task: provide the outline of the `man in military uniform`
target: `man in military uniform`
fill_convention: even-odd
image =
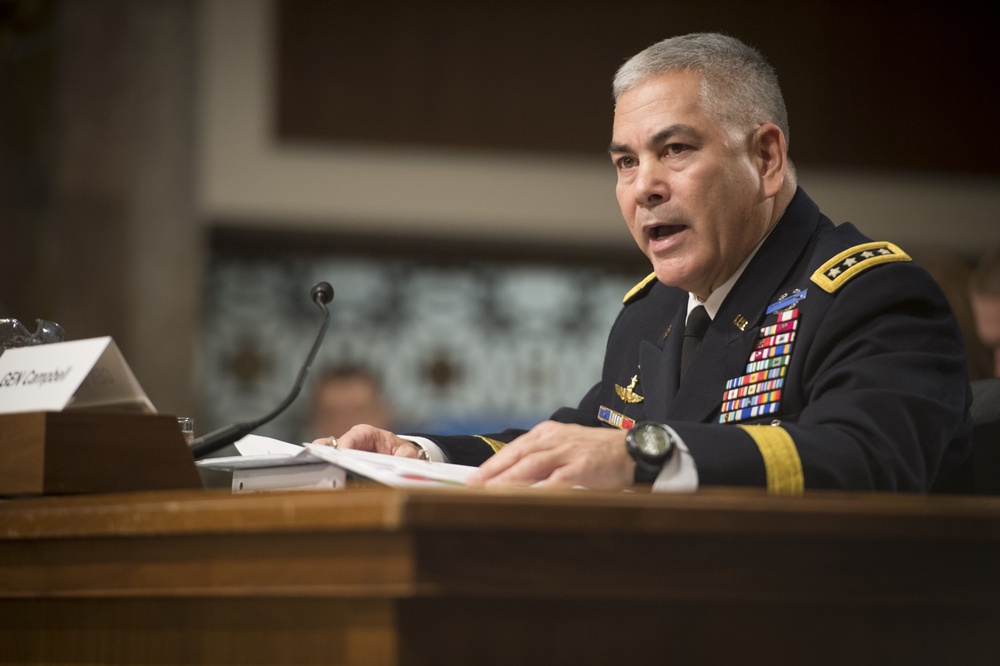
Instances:
[[[835,227],[799,187],[787,153],[788,123],[777,77],[759,53],[735,39],[710,33],[671,38],[648,48],[622,65],[613,82],[616,104],[610,155],[618,173],[617,196],[627,227],[652,265],[652,275],[630,292],[609,337],[602,377],[575,409],[566,408],[533,429],[472,437],[403,437],[361,425],[329,444],[480,466],[471,485],[525,484],[614,488],[645,482],[658,489],[690,489],[706,485],[758,485],[775,492],[799,493],[806,487],[927,491],[954,476],[970,455],[969,389],[959,331],[948,306],[933,280],[894,244],[871,241],[849,224]]]

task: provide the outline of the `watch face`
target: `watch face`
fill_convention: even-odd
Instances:
[[[652,458],[656,458],[662,456],[668,449],[670,443],[666,432],[661,428],[653,426],[645,426],[635,433],[635,443],[637,447],[643,454]]]

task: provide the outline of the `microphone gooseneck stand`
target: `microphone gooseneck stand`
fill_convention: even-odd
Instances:
[[[289,395],[272,411],[260,419],[231,425],[212,432],[196,439],[189,447],[195,460],[199,460],[240,439],[259,427],[269,422],[282,413],[297,397],[303,386],[313,361],[325,335],[330,321],[330,314],[327,304],[332,301],[334,294],[332,286],[326,282],[319,282],[311,288],[310,296],[324,314],[322,325],[316,339]]]

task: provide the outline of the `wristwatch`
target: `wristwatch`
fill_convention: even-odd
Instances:
[[[634,479],[635,483],[651,484],[659,474],[663,467],[671,458],[676,448],[675,440],[671,430],[664,425],[659,423],[646,421],[637,424],[626,434],[626,446],[629,453],[636,462]]]

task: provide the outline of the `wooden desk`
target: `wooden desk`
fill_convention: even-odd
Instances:
[[[665,663],[669,654],[679,663],[912,664],[993,664],[1000,660],[1000,499],[826,494],[781,499],[756,492],[718,491],[685,496],[654,496],[633,494],[447,491],[431,492],[361,489],[341,492],[234,496],[222,492],[176,491],[18,500],[0,503],[0,663],[84,664],[460,664]]]

